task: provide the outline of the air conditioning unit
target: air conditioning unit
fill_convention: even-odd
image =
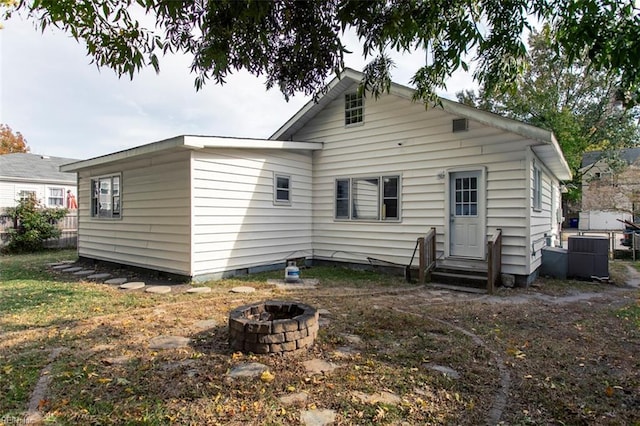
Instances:
[[[608,278],[609,274],[608,267],[609,239],[605,237],[589,236],[570,236],[568,239],[568,276],[576,278],[589,279],[593,277],[604,278]]]

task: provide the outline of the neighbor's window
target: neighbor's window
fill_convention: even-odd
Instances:
[[[363,95],[360,93],[354,92],[345,94],[345,125],[347,126],[363,122]]]
[[[48,205],[51,206],[62,207],[64,204],[64,188],[49,188]]]
[[[36,191],[28,190],[21,190],[19,191],[18,192],[18,200],[21,201],[27,200],[33,198],[34,200],[37,196]]]
[[[533,204],[533,208],[536,210],[541,210],[542,206],[542,176],[541,169],[534,166],[533,177],[534,178],[533,183],[533,194],[532,198]]]
[[[375,176],[373,177],[341,178],[336,180],[335,193],[335,219],[364,220],[399,220],[399,176]]]
[[[275,183],[274,200],[276,204],[291,204],[291,181],[290,176],[282,175],[275,175],[274,179]]]
[[[96,217],[117,219],[121,217],[121,198],[120,175],[107,176],[95,178],[91,180],[92,195],[91,200],[92,216]]]

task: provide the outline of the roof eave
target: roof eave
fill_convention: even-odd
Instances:
[[[59,168],[63,172],[74,172],[83,169],[99,166],[106,164],[161,152],[168,152],[186,149],[191,150],[196,150],[212,148],[268,149],[313,150],[322,149],[323,144],[318,142],[277,141],[254,139],[231,138],[206,136],[182,135],[179,136],[122,151],[82,161],[63,165]]]

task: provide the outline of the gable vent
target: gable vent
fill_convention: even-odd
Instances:
[[[455,134],[455,132],[468,131],[468,119],[464,118],[459,118],[461,119],[453,119],[452,122],[452,130]]]

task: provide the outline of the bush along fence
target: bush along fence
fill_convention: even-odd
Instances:
[[[59,232],[59,236],[52,238],[44,238],[42,241],[42,248],[73,248],[78,246],[78,211],[75,209],[71,210],[66,210],[66,215],[56,219],[49,220]],[[13,216],[6,210],[0,213],[0,249],[4,250],[8,249],[12,238],[11,234],[15,234],[22,225],[18,219]]]

